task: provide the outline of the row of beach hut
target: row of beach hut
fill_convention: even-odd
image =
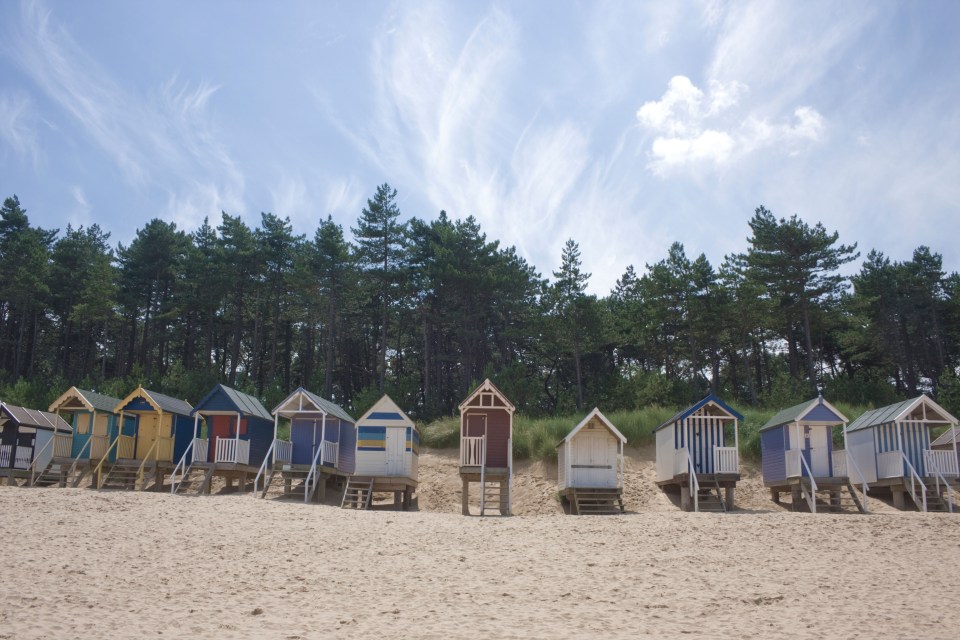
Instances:
[[[71,387],[45,411],[0,405],[0,476],[28,479],[29,484],[79,486],[86,478],[94,488],[163,487],[168,476],[171,492],[209,492],[214,476],[244,488],[252,478],[255,495],[302,495],[304,502],[322,498],[329,483],[342,490],[342,507],[369,508],[375,494],[392,494],[396,506],[409,509],[418,484],[419,434],[412,420],[386,395],[356,422],[342,407],[300,387],[269,412],[256,398],[219,384],[197,406],[140,387],[122,400]],[[788,493],[793,509],[868,512],[868,493],[889,493],[898,509],[911,505],[922,511],[954,511],[960,463],[957,420],[925,395],[866,413],[851,422],[822,396],[779,412],[761,428],[762,478],[775,503]],[[735,488],[740,479],[739,428],[744,416],[712,394],[678,413],[655,429],[657,485],[676,494],[683,510],[727,512],[735,507]],[[470,515],[471,485],[477,485],[480,513],[511,514],[513,468],[512,445],[514,405],[487,379],[460,404],[459,474],[462,482],[462,513]],[[596,408],[557,444],[559,496],[567,512],[575,514],[623,513],[625,436]],[[289,439],[279,439],[279,420],[289,421]],[[930,430],[947,427],[936,439]]]

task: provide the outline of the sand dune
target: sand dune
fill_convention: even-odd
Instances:
[[[792,513],[772,504],[751,472],[738,495],[741,512],[727,515],[683,513],[652,484],[651,465],[641,450],[630,456],[626,517],[569,517],[561,515],[548,464],[519,464],[515,486],[516,518],[467,518],[459,515],[459,481],[452,452],[425,452],[418,512],[349,512],[329,506],[255,499],[248,495],[186,497],[167,494],[0,487],[0,534],[7,543],[0,594],[0,638],[103,637],[317,638],[321,637],[432,638],[687,637],[726,638],[955,638],[960,618],[954,599],[960,561],[960,516],[898,512],[878,503],[872,516]]]

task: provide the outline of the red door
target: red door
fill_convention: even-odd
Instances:
[[[220,438],[229,439],[232,435],[232,424],[235,420],[235,417],[226,415],[219,415],[217,416],[212,416],[211,434],[208,455],[208,462],[214,462],[215,458],[217,441]]]

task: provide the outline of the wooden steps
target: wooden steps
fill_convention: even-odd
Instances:
[[[271,471],[260,494],[261,499],[270,496],[277,498],[298,498],[304,501],[307,488],[306,480],[309,473],[309,469],[292,468],[284,469],[282,465],[276,465]],[[317,484],[318,491],[325,479],[321,478]]]
[[[571,512],[575,515],[618,515],[625,512],[621,491],[617,489],[599,489],[573,488],[570,497]]]
[[[155,465],[145,469],[142,484],[138,484],[138,477],[139,469],[142,463],[138,461],[114,463],[103,478],[100,489],[112,489],[143,490],[156,479],[157,469]]]
[[[487,515],[485,510],[492,509],[496,509],[500,515],[505,515],[505,508],[501,500],[501,484],[507,480],[488,480],[484,479],[481,483],[481,505],[480,516]]]
[[[702,476],[703,484],[699,485],[697,493],[696,512],[727,513],[727,507],[720,486],[715,476]]]
[[[212,464],[208,466],[196,466],[192,465],[187,468],[182,478],[173,489],[173,493],[180,494],[195,489],[194,494],[199,495],[209,492],[210,484],[215,471],[215,465]]]
[[[350,508],[364,510],[369,510],[372,502],[374,479],[365,480],[361,479],[348,478],[340,508]]]
[[[61,464],[50,461],[46,467],[33,477],[31,485],[39,487],[61,486],[61,475],[66,471]]]

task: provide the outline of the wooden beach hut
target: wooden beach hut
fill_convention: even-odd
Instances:
[[[410,508],[418,482],[420,436],[413,421],[399,408],[389,396],[385,395],[357,420],[356,465],[354,475],[348,479],[342,502],[343,508],[369,509],[374,493],[393,493],[395,506],[404,510]]]
[[[178,461],[171,478],[171,493],[177,493],[188,488],[196,488],[198,493],[209,492],[211,479],[215,476],[224,477],[228,489],[237,480],[241,491],[246,486],[247,478],[255,475],[263,462],[273,439],[273,417],[257,398],[218,383],[193,409],[193,438]],[[206,438],[201,438],[200,420],[206,424]]]
[[[155,489],[162,487],[165,478],[192,442],[194,422],[191,416],[192,406],[186,402],[151,390],[147,390],[140,386],[117,404],[113,411],[118,414],[119,432],[94,470],[94,487],[99,488],[116,488],[143,489],[153,481]]]
[[[49,484],[56,483],[60,486],[78,487],[105,454],[118,432],[118,414],[113,412],[120,399],[92,391],[71,387],[50,405],[49,412],[56,414],[71,424],[72,434],[69,446],[62,445],[45,469],[38,469],[36,476],[32,479],[35,484]]]
[[[567,512],[574,515],[589,515],[618,514],[624,511],[623,499],[624,451],[626,439],[598,409],[594,408],[556,447],[558,458],[558,486],[562,502]]]
[[[462,482],[462,513],[469,516],[469,483],[480,483],[480,516],[486,515],[486,509],[497,509],[501,515],[511,515],[512,471],[512,424],[515,407],[488,378],[460,404],[460,453],[459,472]]]
[[[55,451],[65,452],[69,450],[72,428],[68,423],[55,414],[8,404],[0,402],[0,478],[5,478],[8,484],[16,485],[21,478],[29,481],[36,468],[45,468],[53,458]]]
[[[283,482],[283,496],[302,495],[305,502],[324,498],[327,481],[342,482],[354,473],[356,465],[356,429],[354,419],[340,406],[301,387],[294,391],[271,412],[274,419],[274,439],[254,481],[254,491],[264,498],[275,483]],[[277,439],[280,418],[290,421],[290,440]]]
[[[905,508],[907,496],[920,511],[952,511],[956,505],[955,499],[958,486],[958,462],[956,451],[931,448],[931,428],[955,425],[958,420],[926,395],[921,396],[866,412],[851,423],[846,430],[846,440],[849,454],[863,473],[872,491],[891,491],[894,507]]]
[[[660,488],[680,489],[681,508],[688,511],[728,511],[734,508],[734,490],[739,479],[738,426],[743,417],[715,395],[711,394],[675,415],[655,429],[656,439],[656,481]]]
[[[819,397],[783,410],[774,416],[760,429],[763,483],[769,488],[773,502],[780,504],[780,493],[790,493],[792,509],[797,511],[804,501],[813,514],[820,510],[831,512],[855,511],[866,513],[866,493],[869,487],[855,460],[848,461],[845,448],[834,449],[834,435],[843,436],[843,428],[849,420],[828,402]]]
[[[931,442],[930,450],[945,451],[952,452],[958,459],[958,467],[960,467],[960,427],[952,426]]]

